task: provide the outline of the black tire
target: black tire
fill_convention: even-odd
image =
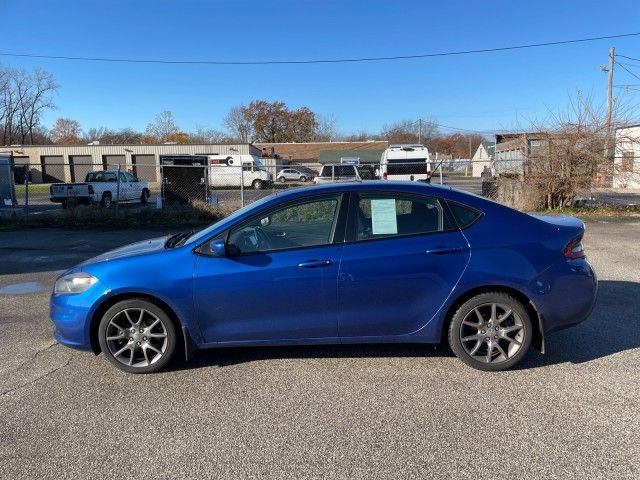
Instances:
[[[476,296],[466,301],[453,315],[448,331],[448,341],[451,349],[455,355],[467,365],[482,371],[498,371],[510,368],[519,362],[526,354],[531,344],[533,333],[531,320],[526,310],[521,303],[511,296],[502,292],[488,292]],[[498,321],[494,324],[490,312],[493,304],[497,304],[496,311],[502,311],[495,315]],[[505,328],[514,330],[515,334],[507,335]],[[470,326],[470,322],[478,322],[478,327]],[[478,320],[478,310],[484,321]],[[476,347],[478,355],[471,355]],[[491,355],[498,354],[494,361]],[[511,315],[507,315],[507,310],[511,310]],[[471,348],[471,342],[476,342]],[[500,346],[489,348],[496,344]],[[463,338],[468,339],[463,342]]]
[[[67,200],[63,199],[61,202],[61,204],[62,208],[66,210],[67,208],[68,210],[68,204]]]
[[[171,360],[176,350],[177,337],[174,325],[167,313],[155,304],[143,299],[130,299],[115,303],[103,316],[98,327],[98,338],[101,351],[109,362],[120,370],[130,373],[143,374],[156,372],[166,366]],[[107,340],[107,334],[113,335],[113,331],[107,329],[113,329],[111,322],[113,320],[123,325],[127,323],[126,316],[121,320],[124,310],[138,312],[141,308],[149,314],[145,318],[141,317],[146,330],[157,318],[160,322],[152,329],[156,333],[161,326],[166,337],[160,340],[162,353],[158,359],[147,365],[142,365],[147,356],[139,357],[144,354],[142,345],[135,350],[125,350],[121,361],[113,354],[115,349],[131,344],[139,345],[146,342],[146,337],[140,342],[128,340],[134,335],[139,336],[143,334],[138,330],[132,334],[125,328],[121,329],[126,337],[110,344]],[[136,366],[134,361],[132,366],[122,362],[131,358],[132,351],[136,359],[140,358],[140,365]],[[157,348],[159,343],[154,343]],[[149,343],[153,340],[149,337]]]
[[[307,182],[307,177],[303,175],[303,176],[300,177],[300,181],[304,183]]]
[[[149,190],[145,188],[142,192],[140,202],[141,200],[141,204],[147,204],[150,195]]]
[[[252,186],[255,190],[259,190],[263,188],[263,183],[261,180],[257,179],[253,181]]]
[[[105,208],[111,208],[112,204],[112,197],[110,192],[104,192],[102,196],[101,202],[100,202],[102,207]]]
[[[279,177],[278,180],[280,183],[284,183],[286,182],[286,178],[284,177]]]

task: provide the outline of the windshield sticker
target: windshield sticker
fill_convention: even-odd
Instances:
[[[372,230],[372,234],[376,235],[383,234],[397,234],[397,219],[395,199],[372,199],[371,202]]]

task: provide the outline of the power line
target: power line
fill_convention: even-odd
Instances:
[[[207,65],[270,65],[293,64],[315,64],[348,63],[405,60],[410,59],[416,59],[474,54],[505,51],[571,44],[635,36],[639,36],[640,32],[567,40],[510,46],[492,48],[410,55],[329,59],[289,60],[252,60],[248,61],[192,60],[131,59],[127,58],[89,57],[53,55],[27,54],[22,53],[0,52],[0,56],[34,58],[58,60],[87,61],[129,63]]]
[[[640,76],[637,75],[626,67],[625,65],[621,63],[616,61],[615,63],[617,64],[631,75],[639,80],[640,80]]]
[[[429,124],[446,129],[457,131],[474,133],[481,134],[493,134],[496,132],[492,130],[483,131],[450,126],[446,125],[430,120],[419,119],[411,123],[411,125],[415,125],[422,121],[425,125]]]
[[[639,61],[640,63],[640,59],[623,55],[619,54],[616,55],[619,57],[624,58],[635,61]]]

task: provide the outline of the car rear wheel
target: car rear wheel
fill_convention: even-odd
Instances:
[[[146,189],[143,189],[141,196],[141,202],[142,204],[146,204],[148,201],[150,195],[149,190],[145,188]]]
[[[105,192],[102,197],[101,202],[101,206],[104,208],[111,208],[112,206],[112,197],[110,193],[109,192]]]
[[[263,188],[263,182],[260,180],[254,180],[252,184],[252,185],[255,190],[259,190]]]
[[[286,178],[284,177],[279,177],[278,180],[280,183],[284,183],[286,182]]]
[[[458,358],[471,367],[486,371],[497,371],[507,369],[519,362],[525,355],[531,343],[532,337],[532,327],[530,318],[523,305],[510,295],[500,292],[491,292],[478,295],[465,302],[455,313],[450,324],[448,334],[449,343],[452,350]]]
[[[105,313],[100,322],[98,332],[99,343],[102,351],[108,361],[121,370],[131,373],[152,373],[161,369],[170,361],[176,346],[176,333],[172,322],[168,315],[157,305],[142,299],[131,299],[119,302],[113,306]]]
[[[307,177],[305,176],[301,176],[300,179],[300,181],[304,183],[305,182],[307,182]]]

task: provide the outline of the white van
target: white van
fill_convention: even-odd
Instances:
[[[244,187],[251,187],[255,189],[260,189],[269,187],[273,181],[273,176],[265,167],[261,162],[259,157],[251,155],[207,155],[208,161],[210,167],[209,182],[211,187],[240,187],[242,177]]]
[[[390,145],[382,154],[380,166],[380,178],[387,180],[427,181],[430,178],[432,170],[428,149],[424,146],[419,144],[399,144],[395,145]]]

